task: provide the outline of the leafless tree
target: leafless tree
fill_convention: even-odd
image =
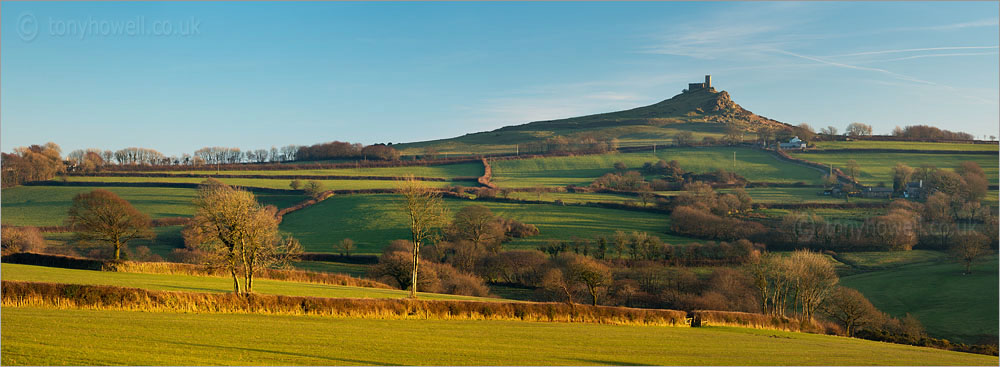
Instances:
[[[68,212],[67,225],[72,228],[76,239],[86,243],[104,243],[114,247],[114,259],[119,261],[121,250],[130,240],[144,238],[151,239],[156,237],[150,229],[151,223],[150,217],[134,208],[129,202],[109,191],[101,189],[76,195]]]
[[[433,237],[438,229],[443,225],[446,219],[446,211],[439,192],[433,191],[422,182],[417,180],[412,175],[401,181],[398,189],[404,200],[401,205],[402,210],[408,215],[411,234],[412,250],[412,277],[410,298],[416,298],[419,266],[419,253],[422,245]]]

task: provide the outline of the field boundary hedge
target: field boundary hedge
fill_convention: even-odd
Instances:
[[[347,256],[329,253],[304,253],[298,256],[301,261],[311,261],[332,262],[354,264],[365,265],[376,264],[378,261],[378,256],[374,255],[355,255]]]
[[[482,163],[484,167],[484,172],[483,176],[479,177],[477,180],[478,183],[486,187],[493,189],[498,189],[497,185],[491,181],[492,177],[492,170],[490,164],[486,158],[482,158]]]
[[[769,152],[773,152],[775,157],[780,160],[783,160],[817,169],[827,173],[830,167],[822,164],[804,159],[793,157],[783,150],[779,149],[774,150],[764,150]],[[856,184],[857,183],[847,175],[839,168],[833,168],[832,170],[833,174],[840,182]]]
[[[816,153],[814,154],[833,153],[902,153],[925,154],[962,154],[985,155],[1000,155],[1000,151],[965,150],[934,150],[912,149],[887,149],[871,148],[855,149],[845,148],[827,149],[816,148],[799,151],[795,153],[805,154]]]
[[[211,267],[203,265],[163,262],[145,262],[105,260],[68,256],[22,252],[3,256],[0,260],[5,263],[88,270],[128,273],[161,274],[170,274],[200,276],[223,277],[231,276],[225,269],[218,267]],[[383,289],[395,289],[389,285],[369,279],[356,278],[345,274],[316,272],[296,270],[263,269],[254,274],[256,278],[273,280]]]
[[[496,197],[478,197],[474,199],[468,196],[448,191],[442,191],[442,197],[458,199],[469,201],[483,201],[504,203],[527,204],[537,204],[563,206],[588,207],[596,208],[611,209],[645,212],[663,214],[671,214],[670,210],[663,208],[650,206],[644,207],[617,203],[605,202],[592,202],[572,203],[537,200],[531,200]]]
[[[95,172],[91,173],[79,172],[67,173],[68,176],[89,177],[139,177],[162,178],[231,178],[254,179],[285,179],[289,180],[293,179],[316,180],[361,180],[384,181],[395,181],[402,180],[409,177],[389,176],[361,176],[357,175],[353,176],[343,175],[291,175],[225,174],[166,173],[138,172]],[[448,182],[461,181],[476,181],[475,177],[457,177],[451,178],[429,177],[418,176],[413,178],[419,181]]]
[[[103,167],[109,171],[140,172],[145,171],[215,171],[228,170],[232,171],[249,170],[303,170],[326,169],[399,167],[442,165],[468,163],[473,163],[479,160],[475,157],[457,157],[455,158],[443,158],[431,160],[361,161],[341,163],[290,163],[295,161],[280,163],[242,163],[191,165],[107,165]]]
[[[693,327],[706,326],[731,326],[760,329],[776,330],[834,335],[842,335],[842,331],[838,325],[828,322],[822,323],[815,320],[799,320],[794,318],[753,313],[729,311],[695,310],[691,312]]]
[[[187,217],[166,217],[164,218],[159,218],[151,220],[151,225],[154,227],[161,227],[170,226],[185,225],[190,222],[191,218]],[[65,226],[18,226],[10,225],[11,228],[18,228],[33,227],[44,233],[61,232],[71,232],[72,228]]]
[[[573,305],[561,303],[501,302],[447,300],[382,299],[360,298],[327,298],[255,294],[240,296],[229,293],[172,292],[110,286],[82,285],[13,281],[2,281],[2,303],[4,307],[38,307],[171,312],[246,313],[392,319],[495,320],[509,320],[589,323],[630,325],[686,326],[686,311],[660,310],[604,306]]]

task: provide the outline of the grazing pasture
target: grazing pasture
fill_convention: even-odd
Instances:
[[[397,195],[342,195],[331,198],[313,206],[285,215],[280,230],[293,234],[300,241],[307,252],[334,252],[332,245],[344,238],[350,238],[357,242],[357,254],[377,254],[393,240],[410,238],[406,215],[398,209],[401,197]],[[676,237],[665,234],[669,224],[669,216],[661,214],[589,207],[563,206],[551,204],[527,204],[445,199],[445,204],[452,213],[467,205],[483,205],[491,209],[495,214],[535,225],[540,229],[539,235],[505,244],[504,248],[534,248],[552,239],[569,240],[573,237],[592,238],[601,235],[612,235],[616,230],[633,231],[644,231],[656,234],[666,242],[676,244],[690,242],[688,238]]]
[[[927,142],[903,141],[884,141],[860,140],[858,141],[821,141],[811,142],[810,148],[819,150],[836,149],[869,149],[892,150],[917,150],[940,151],[983,151],[998,152],[998,144],[975,144],[961,143]]]
[[[2,190],[3,204],[0,208],[3,224],[23,226],[59,226],[64,224],[65,217],[75,195],[97,189],[104,189],[115,193],[128,201],[140,211],[149,215],[154,219],[167,217],[192,216],[196,210],[192,202],[197,194],[197,189],[181,188],[130,187],[72,186],[20,186],[11,188],[6,188]],[[274,205],[280,208],[291,206],[306,199],[304,195],[293,193],[282,194],[260,193],[256,195],[261,204]]]
[[[192,177],[107,177],[85,176],[70,176],[67,181],[86,182],[145,182],[168,183],[192,183],[197,184],[203,182],[206,178]],[[392,189],[397,187],[397,183],[392,180],[315,180],[321,183],[322,190],[353,190],[376,189]],[[285,179],[263,179],[231,178],[222,178],[218,180],[229,185],[253,188],[262,188],[291,190],[290,184],[293,180]],[[444,187],[454,184],[450,182],[442,182],[430,181],[426,184],[431,187]],[[309,180],[299,180],[304,183]],[[474,184],[470,182],[466,184]]]
[[[498,160],[491,163],[493,170],[493,181],[502,187],[564,186],[569,185],[586,186],[602,175],[614,171],[613,167],[616,162],[623,162],[631,169],[640,169],[644,163],[649,162],[677,160],[684,170],[701,173],[722,169],[733,171],[733,153],[736,153],[735,172],[753,182],[771,182],[790,183],[803,182],[811,184],[822,183],[822,173],[815,169],[779,160],[770,153],[755,149],[734,147],[702,147],[700,148],[666,148],[658,150],[655,155],[651,152],[631,153],[613,153],[597,155],[588,155],[511,160]]]
[[[991,184],[996,185],[998,181],[998,155],[972,154],[943,154],[909,153],[840,152],[839,152],[791,152],[792,156],[823,164],[830,164],[850,175],[846,167],[847,161],[853,159],[859,164],[860,170],[857,174],[857,180],[866,185],[873,185],[884,182],[888,187],[892,187],[892,168],[898,163],[903,163],[915,168],[925,165],[930,165],[943,169],[952,169],[958,167],[962,162],[971,161],[978,163],[982,168]]]
[[[151,229],[155,233],[156,238],[152,240],[144,239],[136,239],[129,242],[126,247],[126,254],[124,255],[126,259],[135,259],[127,254],[130,252],[135,253],[136,249],[142,246],[148,247],[152,253],[169,260],[173,250],[179,248],[183,248],[184,244],[181,232],[184,226],[171,226],[155,227]],[[80,255],[87,255],[92,249],[110,249],[109,245],[98,244],[94,245],[86,245],[75,242],[73,239],[74,234],[71,232],[51,232],[47,233],[43,233],[47,246],[52,250],[64,247],[68,248],[72,251],[56,251],[59,253],[76,253]]]
[[[425,166],[375,167],[344,168],[328,169],[296,169],[292,167],[286,170],[227,170],[217,171],[213,170],[163,171],[158,173],[177,174],[204,174],[208,175],[217,174],[246,175],[323,175],[346,176],[374,176],[399,177],[410,175],[421,177],[449,178],[460,177],[477,177],[483,174],[483,165],[477,161],[472,163],[463,163]],[[156,171],[152,171],[149,173],[157,173]]]
[[[964,267],[956,262],[933,261],[933,255],[916,252],[917,256],[929,260],[881,270],[848,276],[841,279],[842,284],[859,290],[879,309],[897,317],[910,313],[922,322],[931,336],[966,343],[984,343],[991,339],[995,342],[997,335],[998,315],[997,311],[1000,307],[997,256],[988,257],[975,266],[971,275],[963,275]],[[892,262],[894,257],[887,255],[873,258],[869,261],[883,264]],[[940,260],[947,259],[941,253]]]
[[[748,188],[744,189],[751,197],[755,203],[764,203],[768,204],[777,203],[844,203],[844,199],[823,194],[823,188],[811,187],[804,188],[798,187],[760,187],[758,188]],[[851,203],[889,203],[888,199],[858,198],[853,197],[849,199]],[[720,189],[719,192],[731,193],[733,189]]]
[[[698,328],[508,321],[454,320],[393,320],[242,314],[173,313],[9,307],[4,309],[1,363],[8,365],[246,365],[253,364],[276,365],[732,365],[997,365],[996,357],[822,335],[723,327]]]
[[[229,293],[233,291],[232,279],[225,277],[193,276],[189,275],[128,273],[70,269],[2,263],[3,279],[24,281],[92,285],[103,285],[138,288],[153,290],[219,293]],[[340,298],[403,298],[409,295],[408,291],[389,289],[382,289],[262,279],[254,279],[254,292],[262,294]],[[428,299],[473,300],[493,300],[495,299],[453,295],[425,293],[422,297]]]

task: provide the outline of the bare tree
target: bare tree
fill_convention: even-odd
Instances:
[[[318,181],[314,180],[309,180],[311,181],[306,182],[303,188],[304,192],[311,197],[318,200],[323,192],[323,188],[322,184]]]
[[[446,221],[446,211],[439,192],[433,191],[422,182],[417,180],[411,175],[399,183],[399,190],[404,199],[401,206],[410,221],[413,265],[410,298],[416,298],[419,264],[419,254],[421,245],[432,238],[437,230]]]
[[[98,189],[87,193],[82,193],[75,196],[68,212],[67,225],[73,229],[76,239],[83,242],[93,242],[110,244],[114,249],[114,259],[119,261],[121,249],[126,246],[128,241],[141,238],[151,239],[156,237],[150,229],[151,221],[149,216],[138,211],[127,201],[107,190]]]
[[[839,280],[834,267],[822,254],[805,250],[796,250],[788,259],[797,303],[801,308],[803,316],[808,319],[812,318],[815,311],[834,289]]]
[[[857,176],[857,171],[860,170],[860,166],[857,161],[851,159],[846,162],[846,166],[850,174],[851,179],[856,182],[857,181],[856,174]]]
[[[200,186],[195,203],[197,210],[195,216],[184,232],[185,242],[189,245],[202,246],[211,252],[219,254],[233,279],[234,293],[245,294],[252,292],[254,274],[256,270],[267,267],[283,265],[294,258],[295,254],[302,252],[298,242],[288,238],[282,239],[278,234],[278,226],[274,208],[261,206],[250,192],[228,186],[216,180],[208,179]]]
[[[343,256],[350,257],[352,252],[355,248],[355,243],[351,238],[346,238],[335,244],[335,248],[339,250]]]
[[[991,249],[987,246],[988,238],[977,232],[972,231],[961,234],[957,237],[951,246],[950,251],[953,257],[962,262],[965,266],[965,275],[972,274],[971,267],[973,263],[982,257],[989,254]]]
[[[829,126],[820,130],[820,133],[826,135],[837,135],[838,131],[839,130],[835,127],[833,126]]]
[[[496,216],[487,207],[480,205],[470,205],[463,208],[456,212],[451,225],[446,229],[446,233],[450,241],[467,240],[474,244],[475,247],[488,249],[495,253],[499,251],[499,243],[505,238],[505,231],[502,225]]]
[[[857,329],[864,326],[872,323],[878,320],[880,315],[879,311],[859,292],[850,288],[840,286],[835,289],[827,301],[823,303],[821,309],[823,313],[840,323],[844,328],[847,336],[853,336]]]
[[[856,137],[863,136],[871,136],[873,131],[871,126],[869,125],[857,122],[849,124],[846,130],[846,134],[850,136]]]
[[[569,279],[582,285],[587,288],[588,292],[591,296],[592,304],[596,306],[599,300],[599,296],[604,293],[613,280],[611,273],[607,266],[600,263],[585,256],[575,256],[567,265],[567,270]]]
[[[571,305],[574,303],[573,300],[572,292],[566,278],[561,270],[556,268],[553,268],[546,272],[541,281],[542,287],[554,293],[558,293],[565,296],[566,302]]]

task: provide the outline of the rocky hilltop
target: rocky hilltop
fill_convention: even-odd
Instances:
[[[758,115],[742,107],[733,101],[727,91],[717,91],[713,88],[703,88],[683,92],[669,99],[650,105],[627,110],[558,120],[541,121],[498,129],[497,131],[528,130],[539,128],[570,128],[574,127],[585,128],[630,125],[662,125],[692,122],[705,122],[727,124],[735,124],[748,131],[756,131],[763,127],[783,129],[790,128],[790,125]]]

